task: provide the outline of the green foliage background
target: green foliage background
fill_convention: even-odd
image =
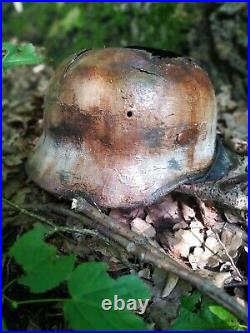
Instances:
[[[24,4],[24,9],[22,13],[17,13],[14,9],[13,5],[9,4],[4,5],[4,17],[3,32],[5,39],[16,36],[18,39],[25,40],[46,47],[49,55],[58,61],[70,54],[84,48],[135,45],[147,45],[153,47],[166,48],[179,51],[188,50],[185,46],[186,35],[191,24],[192,17],[188,15],[183,9],[183,4],[179,3],[105,3],[61,3],[36,3]]]
[[[37,46],[43,47],[49,59],[55,66],[63,59],[69,55],[82,49],[87,48],[136,45],[167,49],[175,52],[193,57],[208,71],[217,90],[223,85],[227,85],[231,87],[233,97],[237,100],[247,99],[247,26],[248,6],[247,2],[212,2],[190,3],[179,2],[171,3],[156,3],[144,2],[128,3],[124,2],[114,3],[64,3],[60,2],[36,3],[23,3],[23,12],[17,12],[12,3],[4,3],[3,8],[3,39],[10,42],[13,38],[20,42],[30,42]]]

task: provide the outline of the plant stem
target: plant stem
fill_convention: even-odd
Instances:
[[[5,295],[2,296],[10,303],[13,304],[15,304],[15,307],[17,307],[21,305],[31,304],[40,303],[60,302],[62,302],[70,300],[70,298],[60,298],[42,299],[37,299],[31,300],[17,301],[10,298]]]
[[[16,278],[12,280],[4,286],[2,291],[4,292],[5,291],[16,281],[18,280]]]
[[[16,302],[18,306],[21,305],[28,304],[41,303],[58,302],[63,302],[71,299],[69,298],[52,298],[50,299],[38,299],[32,300],[20,301],[16,301]]]

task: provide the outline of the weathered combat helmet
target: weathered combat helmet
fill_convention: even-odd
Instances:
[[[80,195],[103,207],[132,207],[154,203],[181,183],[200,180],[215,179],[222,176],[228,164],[221,146],[216,144],[216,101],[213,87],[206,73],[191,59],[175,56],[165,50],[130,48],[111,48],[84,50],[60,66],[50,84],[45,101],[44,122],[44,131],[34,152],[27,163],[27,170],[30,177],[45,190],[66,198],[73,198]]]

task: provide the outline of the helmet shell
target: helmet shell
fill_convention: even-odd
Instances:
[[[56,72],[49,86],[45,101],[44,122],[44,131],[27,165],[28,175],[41,187],[62,197],[71,198],[81,195],[104,207],[131,207],[153,203],[180,184],[200,175],[208,169],[213,160],[215,148],[217,111],[214,90],[207,74],[198,65],[188,58],[161,56],[142,49],[126,48],[104,48],[84,51],[63,63]]]

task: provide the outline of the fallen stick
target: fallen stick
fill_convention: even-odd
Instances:
[[[247,185],[246,181],[244,179],[243,184],[238,178],[239,182],[238,183],[228,179],[224,181],[210,182],[191,184],[184,184],[180,186],[173,191],[180,192],[186,194],[195,196],[203,200],[211,200],[216,202],[223,206],[228,207],[232,209],[245,210],[245,212],[248,208],[248,198],[246,194],[242,191],[242,187],[244,184]]]
[[[229,310],[245,323],[247,323],[248,313],[247,309],[240,304],[221,289],[217,287],[208,280],[199,276],[189,269],[176,262],[166,254],[163,250],[148,239],[140,236],[128,228],[126,225],[120,224],[91,205],[85,200],[80,198],[75,201],[75,207],[76,211],[81,212],[89,218],[76,213],[69,209],[60,206],[48,205],[49,210],[68,216],[70,216],[81,222],[87,227],[91,227],[96,229],[107,237],[116,242],[130,253],[144,261],[176,275],[188,282],[215,301]],[[21,212],[25,213],[21,207],[17,209]],[[4,203],[8,203],[6,199]],[[16,209],[19,206],[15,205]]]

